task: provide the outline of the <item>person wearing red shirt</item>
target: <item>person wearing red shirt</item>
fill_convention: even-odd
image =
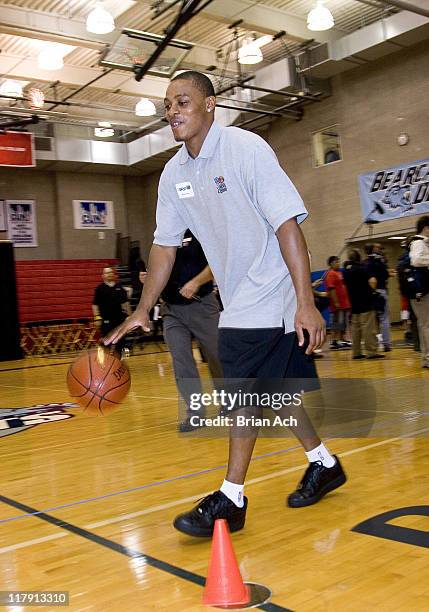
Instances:
[[[332,324],[331,322],[332,338],[330,348],[334,350],[349,348],[351,347],[351,342],[345,340],[345,333],[347,328],[350,310],[351,306],[347,290],[340,267],[340,262],[338,256],[330,256],[328,260],[329,269],[325,277],[325,283],[330,299],[329,309],[331,314]]]

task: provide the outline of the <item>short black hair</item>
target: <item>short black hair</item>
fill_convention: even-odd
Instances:
[[[198,89],[202,92],[205,97],[214,96],[216,95],[212,81],[204,74],[197,71],[185,71],[171,79],[171,82],[178,80],[188,80],[192,81]]]
[[[419,218],[416,225],[417,233],[417,234],[421,234],[421,233],[425,227],[429,227],[429,216],[427,215],[426,215]]]
[[[330,267],[331,265],[334,261],[338,261],[340,259],[335,255],[333,255],[328,258],[327,263]]]
[[[372,255],[374,252],[374,244],[372,243],[366,243],[364,249],[365,247],[365,253],[368,255]]]

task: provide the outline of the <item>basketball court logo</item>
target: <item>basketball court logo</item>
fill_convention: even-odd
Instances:
[[[218,177],[214,177],[214,181],[217,187],[217,189],[218,193],[222,193],[227,191],[227,186],[226,186],[224,177],[220,176]]]
[[[0,410],[0,438],[21,432],[36,425],[63,420],[76,416],[65,411],[68,409],[75,408],[77,404],[71,403],[51,403],[19,408],[5,408]]]

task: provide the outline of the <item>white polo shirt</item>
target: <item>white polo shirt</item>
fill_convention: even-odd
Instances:
[[[201,244],[218,285],[224,308],[220,318],[219,327],[242,328],[268,328],[285,326],[285,333],[294,331],[294,319],[296,308],[296,296],[290,275],[282,256],[275,232],[285,221],[296,217],[299,223],[307,217],[307,211],[296,189],[279,164],[276,155],[266,142],[256,134],[234,127],[223,127],[214,122],[207,135],[198,157],[194,159],[189,155],[185,144],[165,166],[159,184],[154,244],[165,246],[180,246],[185,230],[189,228]]]

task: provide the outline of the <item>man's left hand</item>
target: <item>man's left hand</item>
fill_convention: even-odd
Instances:
[[[192,279],[189,281],[184,285],[183,285],[179,291],[180,294],[187,299],[191,300],[198,292],[200,287],[201,286]]]
[[[300,346],[304,346],[304,330],[307,330],[309,337],[309,343],[305,353],[309,355],[316,349],[322,346],[326,338],[326,326],[325,321],[315,306],[311,304],[304,306],[298,306],[295,317],[295,328]]]

